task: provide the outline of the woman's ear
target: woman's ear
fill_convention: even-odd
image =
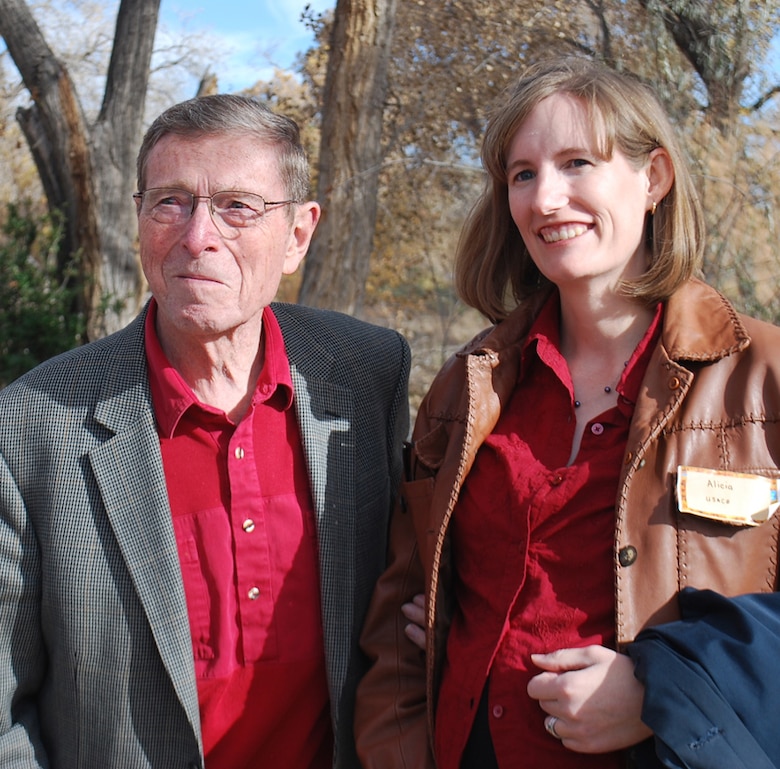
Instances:
[[[654,206],[660,203],[670,190],[674,181],[674,171],[670,155],[664,148],[658,147],[651,151],[647,168],[648,182],[648,210],[654,210]]]

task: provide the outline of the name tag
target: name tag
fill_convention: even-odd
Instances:
[[[737,525],[759,525],[767,521],[778,508],[778,479],[750,474],[684,466],[679,466],[677,476],[677,498],[680,511]]]

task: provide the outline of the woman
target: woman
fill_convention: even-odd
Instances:
[[[460,296],[495,323],[446,363],[420,407],[407,462],[402,506],[393,518],[389,567],[376,589],[362,644],[373,664],[359,691],[355,734],[365,768],[437,766],[441,769],[657,766],[645,755],[656,720],[642,713],[647,694],[627,651],[642,629],[680,619],[680,596],[685,587],[709,588],[723,595],[769,592],[777,587],[777,518],[765,521],[780,455],[780,329],[737,314],[725,298],[695,278],[704,247],[703,222],[696,191],[672,128],[652,90],[630,77],[580,59],[548,62],[526,73],[488,123],[482,154],[489,182],[465,225],[455,263]],[[403,635],[417,638],[424,626],[424,654]],[[398,607],[420,592],[425,598],[405,606],[406,620]]]

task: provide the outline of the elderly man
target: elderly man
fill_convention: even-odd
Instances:
[[[220,95],[185,102],[168,109],[150,127],[139,153],[137,205],[141,260],[153,298],[126,330],[45,363],[0,392],[0,765],[11,767],[158,769],[266,767],[296,769],[356,767],[352,735],[354,689],[364,666],[356,645],[369,595],[384,564],[387,522],[400,473],[400,449],[407,430],[408,345],[398,334],[331,312],[272,303],[282,276],[298,269],[317,224],[321,208],[309,198],[309,171],[296,124],[250,98]]]

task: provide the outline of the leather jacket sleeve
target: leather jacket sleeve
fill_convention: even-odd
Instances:
[[[391,522],[388,567],[377,584],[362,633],[361,644],[371,666],[359,685],[355,714],[355,733],[358,754],[364,769],[423,769],[435,767],[430,746],[427,710],[425,654],[405,636],[404,629],[407,621],[401,611],[401,605],[425,590],[423,569],[419,554],[412,512],[407,508],[408,488],[427,481],[403,484],[400,500]]]
[[[405,478],[390,527],[388,567],[377,584],[360,641],[371,666],[358,687],[355,726],[357,750],[364,769],[433,769],[434,716],[439,682],[453,606],[451,554],[446,529],[459,489],[483,437],[490,432],[500,411],[500,398],[491,391],[498,378],[509,391],[517,376],[516,364],[505,366],[506,375],[495,377],[496,354],[469,355],[468,350],[481,349],[482,334],[459,353],[452,356],[437,375],[419,408],[414,428],[413,445],[406,447]],[[400,606],[422,592],[426,597],[426,652],[422,652],[404,634],[405,619]],[[467,379],[484,388],[484,397],[473,403]]]

